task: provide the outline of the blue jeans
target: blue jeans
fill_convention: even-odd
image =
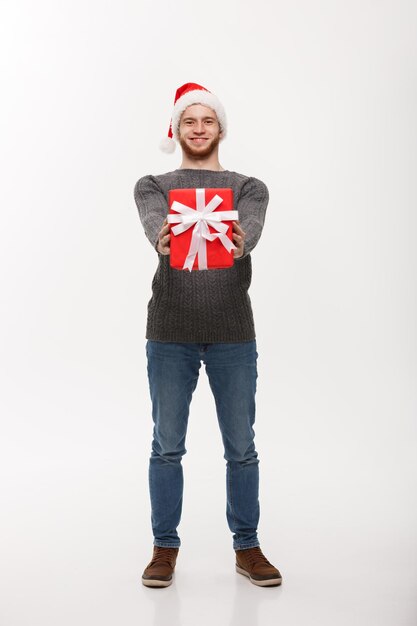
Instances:
[[[233,343],[177,343],[148,340],[146,345],[147,363],[154,426],[151,456],[149,462],[149,484],[151,504],[151,519],[155,546],[178,547],[182,544],[176,530],[181,518],[183,495],[183,471],[181,460],[186,451],[185,443],[190,403],[197,384],[201,360],[205,364],[210,386],[215,398],[217,416],[225,452],[226,465],[227,523],[233,535],[233,549],[244,549],[260,546],[257,531],[260,511],[259,504],[259,462],[254,443],[255,399],[257,372],[257,361],[256,341]]]

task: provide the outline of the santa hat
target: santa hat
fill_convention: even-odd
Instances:
[[[222,134],[222,139],[226,136],[227,124],[224,108],[217,97],[204,87],[195,83],[186,83],[177,89],[174,102],[174,107],[167,137],[163,138],[160,144],[160,148],[163,152],[170,153],[175,152],[176,144],[174,139],[178,141],[179,137],[178,129],[181,116],[185,109],[192,104],[201,104],[209,107],[214,110],[217,116]]]

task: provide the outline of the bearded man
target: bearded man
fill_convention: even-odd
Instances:
[[[214,397],[226,463],[226,519],[233,538],[236,571],[258,586],[278,586],[282,580],[279,570],[270,563],[261,550],[257,532],[259,519],[259,460],[254,441],[255,403],[258,357],[252,308],[248,292],[251,281],[251,254],[262,233],[269,196],[267,187],[261,180],[223,168],[219,161],[219,144],[226,137],[227,125],[225,111],[217,96],[195,83],[186,83],[177,90],[168,135],[161,143],[163,151],[172,152],[178,140],[182,150],[182,162],[179,168],[163,174],[142,176],[134,186],[134,197],[145,233],[158,255],[158,265],[152,283],[152,296],[148,304],[146,335],[147,368],[154,428],[151,455],[149,461],[149,482],[153,538],[153,557],[143,572],[142,581],[145,586],[165,587],[171,584],[181,541],[177,529],[181,518],[184,480],[181,459],[186,452],[185,443],[190,405],[203,361]],[[233,264],[228,268],[181,271],[170,266],[171,225],[168,221],[170,190],[228,188],[233,190],[234,207],[238,212],[238,219],[233,221]]]

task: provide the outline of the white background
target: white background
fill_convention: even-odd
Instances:
[[[186,625],[255,626],[279,623],[285,626],[413,626],[416,622],[416,304],[417,4],[403,0],[178,2],[8,1],[1,2],[1,244],[1,567],[1,626]],[[260,462],[260,540],[264,553],[283,573],[283,586],[260,589],[235,572],[231,536],[225,517],[225,463],[215,412],[204,369],[192,403],[184,464],[185,480],[183,516],[179,531],[182,542],[173,586],[163,590],[148,590],[139,579],[153,552],[147,476],[152,430],[145,358],[146,307],[158,258],[144,235],[132,194],[138,177],[170,171],[180,166],[180,149],[172,156],[158,151],[159,140],[167,134],[176,88],[187,81],[198,82],[217,94],[226,108],[229,135],[219,146],[222,167],[260,178],[269,186],[270,200],[264,232],[253,254],[253,282],[250,292],[256,321],[259,358],[256,439]]]

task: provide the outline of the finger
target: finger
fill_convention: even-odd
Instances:
[[[245,234],[243,230],[238,223],[239,222],[233,222],[235,232],[237,232],[242,235],[246,235]]]

